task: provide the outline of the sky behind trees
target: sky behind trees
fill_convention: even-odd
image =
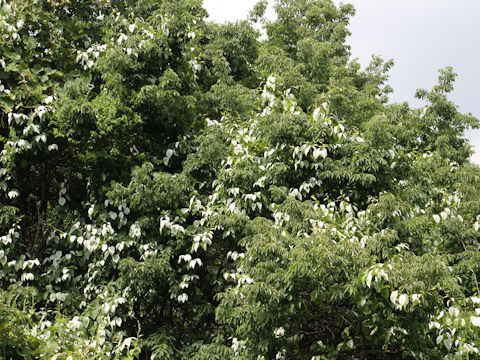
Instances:
[[[353,57],[357,57],[363,66],[367,65],[373,53],[387,59],[394,59],[395,65],[390,72],[390,83],[395,92],[389,98],[394,102],[408,101],[412,106],[423,106],[422,102],[413,98],[416,88],[430,89],[436,82],[438,75],[437,70],[451,65],[458,75],[454,92],[450,97],[465,114],[471,112],[475,117],[480,117],[480,102],[477,88],[480,78],[480,68],[478,64],[480,44],[480,26],[477,16],[480,11],[480,3],[476,0],[418,0],[349,0],[356,7],[356,14],[351,21],[350,28],[352,35],[348,41],[351,47]],[[204,0],[204,4],[212,20],[222,22],[245,18],[257,0],[245,0],[241,2],[230,0]],[[480,130],[471,131],[466,134],[476,149],[476,153],[471,159],[480,165]],[[271,5],[266,15],[273,18],[274,14]]]

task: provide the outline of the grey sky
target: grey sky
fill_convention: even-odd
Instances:
[[[352,57],[358,57],[362,65],[368,64],[372,54],[380,55],[386,59],[394,58],[395,64],[390,73],[390,84],[395,90],[390,100],[397,102],[407,101],[414,106],[423,105],[413,98],[416,88],[430,89],[436,82],[438,75],[437,70],[451,65],[458,74],[454,92],[450,98],[459,106],[461,111],[466,113],[471,112],[475,117],[480,117],[480,101],[478,86],[480,82],[480,22],[478,18],[480,11],[480,0],[351,0],[346,2],[354,4],[357,11],[350,24],[352,35],[348,41],[352,48]],[[204,5],[213,20],[220,22],[244,19],[257,0],[204,0]],[[478,151],[471,159],[480,165],[480,130],[467,132],[467,136]],[[268,16],[273,16],[271,9]]]

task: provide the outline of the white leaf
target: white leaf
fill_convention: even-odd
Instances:
[[[367,287],[369,287],[370,288],[372,280],[372,274],[373,273],[369,272],[366,279],[366,283]]]
[[[420,116],[420,118],[422,118],[426,115],[428,108],[429,107],[424,107]]]
[[[413,302],[415,302],[419,300],[421,296],[420,294],[412,294],[411,297]]]
[[[399,305],[403,306],[407,303],[408,297],[406,294],[402,294],[398,297],[398,301]]]
[[[392,292],[390,296],[390,298],[391,302],[395,304],[396,300],[398,296],[398,291],[396,290]]]
[[[131,24],[128,26],[128,30],[132,33],[134,32],[135,28],[135,24]]]
[[[128,348],[129,348],[133,339],[132,337],[128,337],[130,338],[126,338],[124,341],[125,346]]]
[[[184,303],[185,302],[188,300],[188,295],[185,293],[182,294],[177,297],[177,301],[180,302]]]
[[[327,150],[326,148],[321,148],[323,149],[319,149],[319,155],[323,158],[325,159],[327,156],[328,155]]]
[[[480,317],[474,316],[470,316],[470,320],[474,326],[480,327]]]
[[[447,219],[448,215],[445,211],[442,211],[441,214],[440,213],[442,219],[445,220]]]
[[[117,43],[120,44],[124,41],[128,39],[128,38],[125,34],[121,34],[117,40]]]
[[[438,223],[440,222],[440,216],[436,214],[433,215],[433,218],[437,224]]]
[[[65,205],[66,201],[67,200],[63,197],[60,197],[58,201],[60,206],[61,206]]]
[[[306,146],[304,149],[304,155],[307,156],[309,151],[310,151],[311,147],[310,146]]]
[[[460,313],[460,310],[458,308],[454,307],[450,307],[449,310],[449,314],[455,317],[458,317]]]
[[[11,190],[13,191],[9,191],[7,196],[11,199],[14,198],[18,197],[19,196],[19,192],[15,190]]]
[[[452,340],[451,338],[448,338],[444,339],[444,344],[447,349],[450,350],[452,346]]]
[[[437,345],[441,343],[443,339],[443,334],[442,336],[441,334],[437,337],[436,342]]]

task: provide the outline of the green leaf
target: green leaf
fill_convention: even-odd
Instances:
[[[25,41],[26,46],[28,50],[34,50],[36,48],[37,44],[37,40],[33,37],[27,37]]]
[[[4,53],[6,57],[7,57],[13,60],[17,60],[17,61],[21,59],[21,55],[17,53],[8,51],[5,51]]]
[[[2,94],[1,96],[0,94],[0,106],[5,109],[9,110],[13,108],[14,104],[14,101],[10,95],[6,94]]]
[[[45,68],[44,69],[44,74],[48,76],[52,75],[52,74],[56,73],[56,70],[54,69],[49,68],[51,67],[47,67]]]
[[[31,71],[33,74],[37,74],[41,72],[43,69],[43,67],[39,64],[35,64],[31,70]]]
[[[81,79],[86,82],[89,83],[90,83],[92,78],[92,74],[89,72],[83,72],[81,75]]]
[[[7,72],[17,72],[18,70],[18,64],[14,62],[8,62],[4,69]]]

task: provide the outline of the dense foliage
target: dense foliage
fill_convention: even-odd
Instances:
[[[316,359],[463,359],[480,357],[480,232],[480,170],[467,161],[472,149],[462,135],[466,128],[479,126],[476,118],[461,114],[447,97],[456,76],[450,68],[440,71],[438,85],[416,93],[428,105],[416,110],[405,104],[388,104],[387,73],[392,64],[376,57],[364,71],[349,55],[347,24],[355,9],[350,5],[335,6],[332,0],[276,0],[277,19],[269,22],[264,16],[266,1],[258,2],[247,20],[223,24],[208,22],[200,0],[0,0],[0,285],[0,359]]]

